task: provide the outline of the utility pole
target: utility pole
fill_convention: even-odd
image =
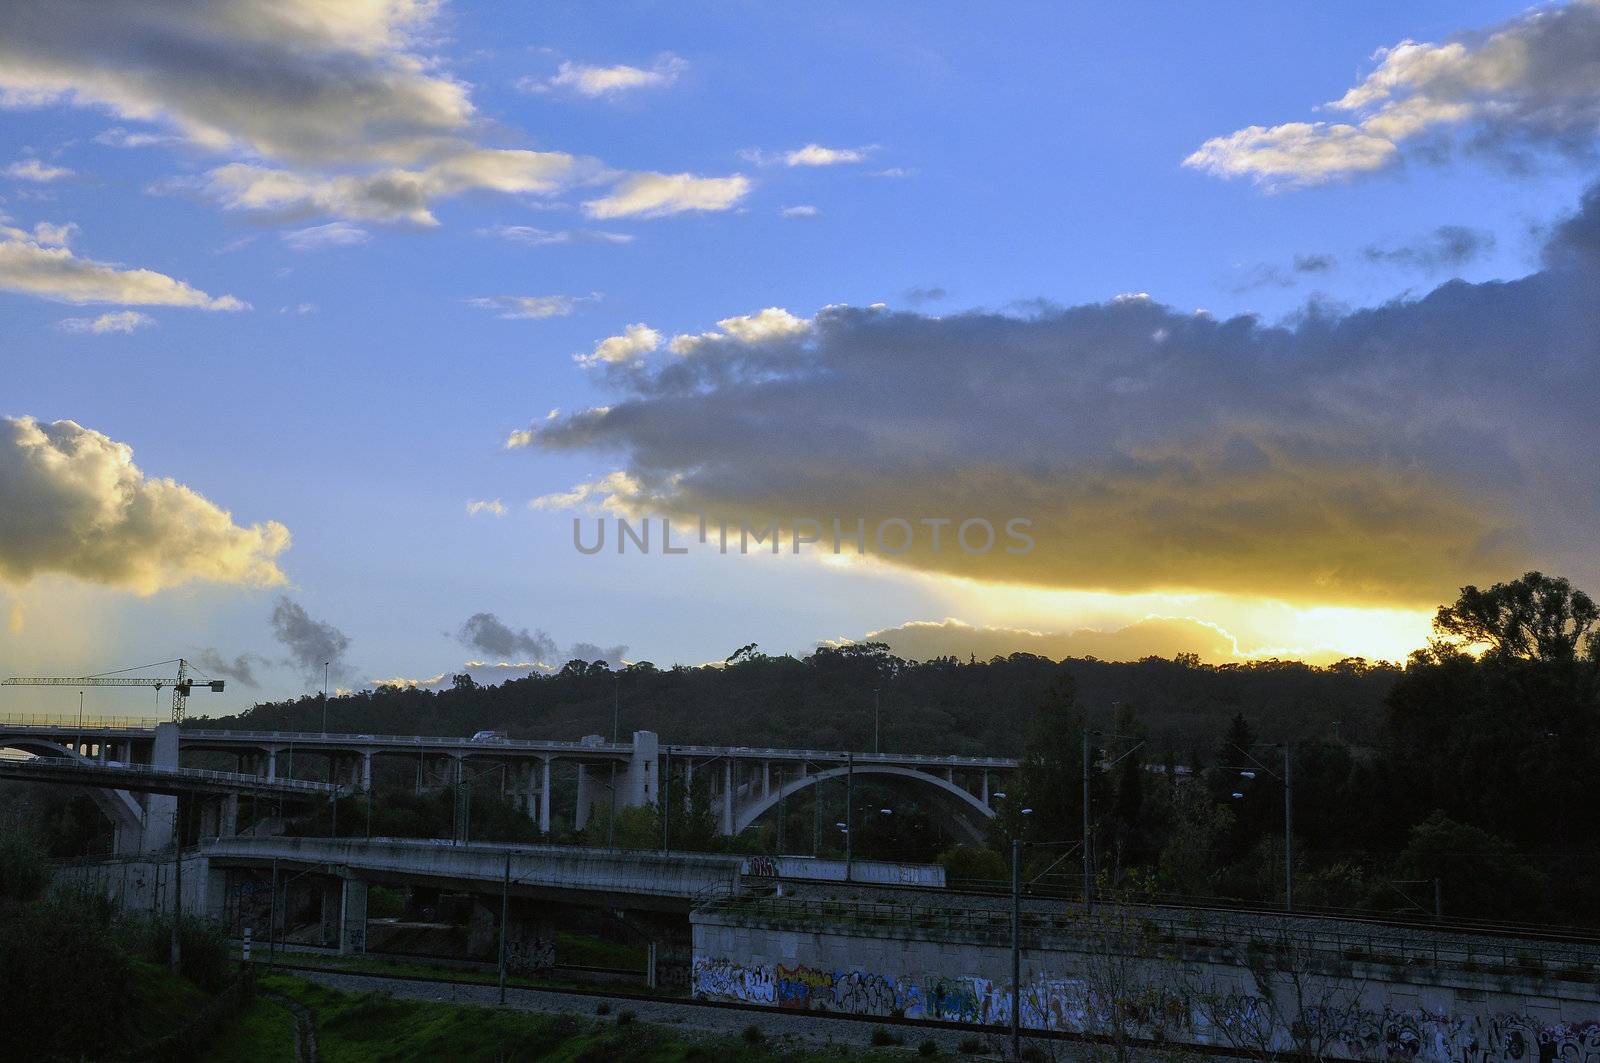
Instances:
[[[846,845],[846,882],[852,881],[853,875],[853,752],[847,752],[847,784],[846,823],[845,837]]]
[[[1286,912],[1293,912],[1293,887],[1292,796],[1291,743],[1285,742],[1283,756],[1285,842],[1285,908]]]
[[[1020,953],[1021,839],[1014,836],[1012,840],[1012,911],[1011,960],[1011,1038],[1012,1044],[1011,1059],[1021,1061],[1020,1036]]]
[[[508,916],[508,899],[510,880],[511,853],[507,850],[504,860],[504,870],[502,886],[502,898],[499,940],[499,1003],[503,1007],[506,1003],[507,958],[506,952]]]
[[[169,957],[170,970],[175,976],[180,974],[181,966],[182,875],[182,814],[185,807],[183,795],[179,794],[175,799],[173,828],[175,856],[173,918]]]
[[[616,783],[616,761],[614,757],[610,760],[609,807],[607,838],[607,848],[614,847],[617,802]],[[612,744],[617,745],[619,738],[620,696],[620,672],[614,672],[614,694]]]
[[[323,691],[322,733],[326,735],[328,730],[327,725],[329,662],[325,661],[324,664],[325,673]]]
[[[271,894],[269,906],[269,969],[275,969],[275,937],[278,891],[278,865],[277,858],[273,856],[271,867]]]
[[[661,764],[660,794],[661,804],[662,836],[662,852],[668,851],[669,846],[669,830],[671,806],[670,792],[671,770],[670,761],[671,745],[664,747]]]
[[[1090,840],[1090,733],[1086,726],[1083,731],[1082,750],[1082,866],[1084,903],[1087,911],[1093,911],[1093,877]]]

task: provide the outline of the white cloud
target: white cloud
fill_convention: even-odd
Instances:
[[[819,214],[818,208],[813,205],[805,204],[781,207],[780,214],[784,217],[813,217]]]
[[[498,499],[492,500],[469,500],[466,505],[467,513],[471,516],[486,514],[496,517],[504,517],[507,511],[506,506]]]
[[[155,325],[155,319],[141,312],[128,310],[99,315],[95,318],[69,318],[60,322],[60,326],[67,331],[100,335],[111,333],[130,334],[138,329]]]
[[[600,293],[592,293],[587,296],[554,295],[478,297],[467,300],[469,304],[479,308],[497,311],[497,316],[503,319],[543,319],[571,315],[581,303],[600,300]]]
[[[169,183],[159,187],[194,187],[227,210],[265,212],[289,216],[328,215],[359,221],[402,222],[429,227],[439,224],[431,209],[431,201],[475,190],[548,195],[559,191],[567,182],[597,169],[592,162],[558,152],[539,152],[517,149],[478,149],[461,153],[419,170],[389,169],[367,174],[326,177],[244,163],[231,163],[212,170],[201,179]]]
[[[695,335],[681,335],[674,337],[670,345],[672,352],[681,356],[688,356],[701,352],[710,344],[731,340],[748,345],[776,343],[805,336],[813,327],[813,320],[799,317],[782,308],[769,307],[750,315],[734,316],[717,321],[721,332],[708,332]]]
[[[701,177],[691,174],[636,173],[622,179],[609,195],[584,202],[585,212],[591,217],[603,219],[626,217],[655,218],[688,211],[720,211],[730,209],[750,191],[750,181],[741,175],[718,178]]]
[[[814,143],[810,143],[801,148],[787,152],[784,157],[785,165],[790,167],[803,166],[827,166],[863,162],[874,147],[870,146],[861,148],[831,148]]]
[[[1269,187],[1297,187],[1372,172],[1397,162],[1407,143],[1425,143],[1436,158],[1452,146],[1522,164],[1529,151],[1554,151],[1592,159],[1600,124],[1600,1],[1575,0],[1567,5],[1535,8],[1486,31],[1460,35],[1442,44],[1405,41],[1376,52],[1377,67],[1325,109],[1349,116],[1343,121],[1290,122],[1269,127],[1254,125],[1208,140],[1183,164],[1222,177],[1247,176]]]
[[[245,309],[248,305],[232,296],[213,297],[174,278],[148,269],[126,270],[104,263],[78,257],[65,247],[44,247],[25,233],[0,225],[0,288],[71,303],[109,303],[129,305],[164,305],[228,311]]]
[[[0,490],[7,502],[0,509],[0,581],[20,586],[39,573],[57,573],[146,595],[197,580],[254,587],[276,585],[286,581],[275,560],[291,544],[288,529],[275,521],[239,526],[227,511],[171,478],[149,478],[134,464],[132,448],[68,420],[44,424],[30,417],[0,419]]]
[[[573,360],[585,366],[611,365],[615,366],[635,363],[659,347],[662,338],[659,332],[643,324],[632,324],[627,326],[623,334],[602,339],[589,354],[575,355]]]
[[[498,225],[477,230],[477,235],[496,237],[510,242],[538,246],[578,243],[599,243],[620,245],[633,242],[635,238],[632,234],[585,229],[549,230],[525,225]]]
[[[38,222],[33,229],[33,240],[40,245],[62,247],[67,246],[79,231],[79,226],[75,223],[54,224],[46,222]]]
[[[2,171],[5,176],[15,179],[38,183],[49,183],[72,176],[74,172],[68,168],[46,164],[35,158],[27,158],[11,164]]]
[[[660,88],[672,85],[688,67],[687,61],[670,53],[663,53],[651,68],[647,69],[626,65],[618,65],[606,67],[578,64],[569,61],[561,63],[557,73],[547,81],[550,87],[570,90],[589,97],[608,97],[643,88]],[[529,79],[521,79],[519,87],[530,90],[544,85]]]
[[[294,251],[307,251],[333,247],[343,247],[364,244],[371,239],[370,233],[363,229],[345,222],[333,222],[325,224],[281,233],[281,240]]]

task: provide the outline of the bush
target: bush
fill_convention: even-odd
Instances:
[[[32,835],[17,831],[9,831],[0,836],[0,898],[23,903],[34,901],[42,896],[49,880],[46,852]]]
[[[73,1058],[99,1055],[105,1047],[125,1041],[131,1016],[132,964],[105,928],[82,920],[77,912],[64,903],[37,902],[0,912],[0,997],[8,1008],[3,1053],[13,1059]]]
[[[881,1026],[875,1026],[871,1033],[870,1042],[874,1047],[881,1047],[899,1045],[903,1043],[902,1037]]]
[[[207,992],[217,992],[230,983],[233,972],[228,940],[222,929],[211,921],[186,917],[182,920],[180,934],[180,974]],[[168,915],[133,923],[126,931],[128,938],[127,947],[138,956],[152,963],[165,966],[169,961],[173,919]]]
[[[630,1009],[623,1009],[617,1016],[616,1022],[619,1026],[632,1024],[637,1018],[636,1013]]]
[[[925,1039],[919,1044],[918,1051],[919,1056],[926,1058],[930,1058],[938,1054],[938,1049],[937,1044],[931,1039]]]
[[[610,1002],[602,1001],[597,1004],[595,1012],[597,1016],[604,1016],[609,1014],[611,1010]]]
[[[985,1049],[983,1042],[979,1039],[975,1037],[969,1037],[964,1039],[959,1043],[958,1050],[960,1053],[968,1055],[977,1055],[983,1053]]]
[[[750,1045],[755,1046],[763,1044],[766,1039],[765,1035],[761,1028],[755,1024],[751,1024],[745,1028],[742,1035],[745,1042]]]

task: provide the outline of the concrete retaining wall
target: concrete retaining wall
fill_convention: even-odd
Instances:
[[[1164,952],[1142,939],[1138,926],[1129,925],[1053,942],[1035,939],[1022,950],[1019,1003],[1023,1028],[1226,1046],[1250,1054],[1293,1050],[1346,1059],[1416,1059],[1434,1063],[1587,1063],[1600,1059],[1600,992],[1594,984],[1468,971],[1427,971],[1314,956],[1297,948],[1291,932],[1279,940],[1277,949]],[[796,1008],[1009,1026],[1012,1011],[1011,956],[1008,944],[912,928],[839,929],[770,924],[715,910],[694,913],[692,987],[696,997]]]

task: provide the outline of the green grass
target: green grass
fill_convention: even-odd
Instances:
[[[844,1052],[837,1045],[828,1050],[753,1044],[742,1038],[696,1038],[638,1022],[619,1025],[614,1019],[578,1018],[398,999],[380,994],[350,995],[281,974],[262,979],[261,986],[289,995],[311,1008],[317,1017],[319,1056],[328,1063],[407,1063],[448,1059],[456,1063],[504,1063],[511,1060],[557,1063],[821,1063],[825,1060],[905,1060],[906,1053]]]
[[[135,1045],[150,1042],[167,1035],[187,1022],[207,1004],[210,999],[206,993],[189,981],[172,975],[166,966],[141,960],[134,960],[131,987],[133,1024],[129,1035]]]
[[[296,1040],[294,1017],[283,1005],[258,994],[246,1010],[214,1040],[202,1058],[207,1063],[296,1063]]]
[[[325,953],[279,952],[278,963],[356,974],[362,973],[430,978],[493,985],[498,984],[498,972],[492,969],[468,968],[429,963],[419,960],[389,959],[376,954],[343,957]],[[590,980],[554,977],[532,978],[509,977],[507,985],[531,988],[604,990],[622,995],[644,995],[647,991],[641,983],[621,982],[613,986]],[[259,957],[264,971],[267,959],[262,953]]]
[[[647,962],[647,952],[645,948],[618,943],[594,936],[559,931],[556,936],[556,960],[558,964],[632,972],[644,972]]]

